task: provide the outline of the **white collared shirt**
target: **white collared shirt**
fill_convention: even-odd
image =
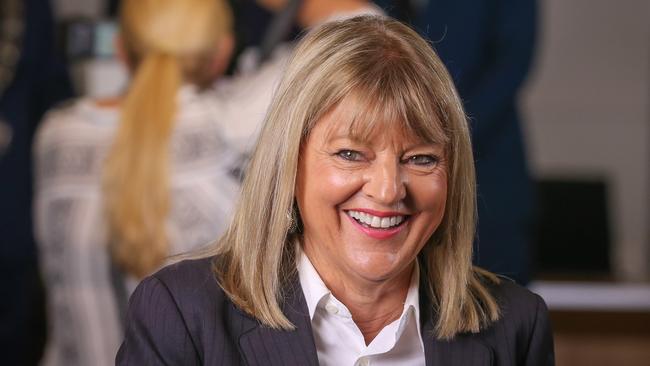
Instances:
[[[298,250],[298,274],[309,312],[309,314],[320,366],[346,366],[389,365],[393,366],[406,365],[425,365],[424,349],[420,329],[420,315],[418,286],[419,282],[419,269],[416,262],[402,313],[398,319],[385,326],[367,346],[361,332],[353,320],[347,307],[336,298],[326,286],[308,258],[302,251]]]

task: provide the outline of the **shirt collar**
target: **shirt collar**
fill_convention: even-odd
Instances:
[[[403,312],[400,318],[400,325],[397,331],[396,338],[399,338],[404,331],[409,322],[410,321],[414,321],[417,329],[417,334],[421,335],[420,316],[419,293],[420,274],[419,261],[416,259],[408,290]],[[418,336],[422,350],[424,350],[424,346],[422,337]],[[413,320],[408,319],[412,316]]]
[[[309,312],[310,318],[313,321],[315,313],[319,303],[331,293],[322,280],[310,261],[298,245],[297,254],[298,260],[297,262],[299,278],[300,282],[305,298]]]

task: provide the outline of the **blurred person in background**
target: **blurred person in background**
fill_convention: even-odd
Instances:
[[[479,266],[514,279],[523,286],[529,282],[531,274],[531,233],[533,228],[534,194],[526,156],[525,144],[517,102],[517,98],[531,66],[536,36],[536,0],[378,0],[392,15],[411,23],[423,35],[433,42],[434,47],[448,68],[457,86],[470,120],[477,172],[479,217],[475,261]]]
[[[53,19],[50,4],[47,0],[1,0],[0,5],[0,282],[0,365],[35,365],[40,357],[45,336],[45,324],[42,287],[38,272],[36,247],[32,233],[32,175],[31,148],[33,134],[44,112],[60,101],[72,96],[72,87],[65,67],[55,48]]]
[[[275,18],[268,25],[267,29],[259,29],[255,31],[263,33],[259,47],[250,47],[241,54],[238,63],[238,69],[244,73],[259,67],[260,63],[269,59],[272,54],[274,58],[286,57],[291,51],[294,45],[290,42],[282,42],[289,36],[294,24],[301,29],[309,29],[328,21],[343,19],[361,15],[384,15],[383,10],[368,0],[256,0],[257,5],[275,14]],[[246,19],[247,14],[239,14],[242,18]]]
[[[295,22],[303,29],[309,29],[328,21],[348,18],[361,15],[383,15],[383,11],[371,2],[363,0],[255,0],[259,6],[276,14],[269,27],[261,37],[263,39],[260,45],[246,48],[236,62],[234,76],[220,79],[217,89],[221,112],[230,117],[222,118],[229,121],[228,126],[222,130],[223,136],[237,148],[243,157],[241,166],[243,166],[252,148],[271,100],[273,92],[279,81],[295,43],[285,40],[291,31],[291,25]]]
[[[232,48],[232,14],[224,0],[128,0],[121,3],[118,49],[131,74],[131,81],[123,96],[98,100],[81,98],[70,105],[49,113],[38,132],[34,150],[36,161],[36,233],[47,294],[51,330],[44,361],[45,365],[112,365],[121,338],[123,311],[129,294],[141,278],[163,265],[168,256],[207,244],[222,232],[238,189],[238,177],[234,175],[239,153],[223,138],[224,120],[235,120],[220,108],[212,85],[228,64]]]

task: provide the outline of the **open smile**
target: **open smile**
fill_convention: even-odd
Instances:
[[[387,239],[401,232],[408,222],[411,216],[403,214],[391,212],[380,212],[363,209],[365,210],[345,210],[346,215],[357,229],[369,236],[376,239]]]

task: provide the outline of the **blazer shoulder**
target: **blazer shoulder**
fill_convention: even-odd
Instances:
[[[116,359],[116,365],[167,364],[171,365],[190,364],[198,364],[202,355],[200,334],[195,331],[193,324],[190,302],[186,302],[181,283],[193,277],[197,277],[198,271],[183,267],[183,272],[187,272],[184,276],[180,276],[178,281],[174,280],[171,271],[167,267],[143,280],[131,296],[127,314],[124,340],[118,352]]]
[[[234,339],[228,335],[235,334],[231,329],[240,329],[241,317],[234,314],[234,309],[217,282],[212,269],[213,257],[193,260],[186,260],[165,267],[142,281],[135,291],[130,300],[124,341],[117,356],[118,365],[164,364],[176,365],[193,364],[202,364],[207,360],[229,360],[218,364],[236,364]]]
[[[500,278],[500,283],[488,285],[492,294],[495,298],[500,308],[501,318],[482,332],[482,338],[495,349],[499,364],[552,365],[554,357],[552,336],[547,306],[540,296],[506,278]]]
[[[183,260],[179,262],[168,265],[152,275],[149,280],[155,280],[165,287],[176,303],[179,309],[183,312],[191,310],[196,311],[202,309],[222,309],[227,301],[227,297],[219,285],[213,269],[213,262],[216,257],[206,257],[204,258]]]
[[[215,258],[216,257],[203,257],[205,258],[192,259],[188,259],[173,263],[166,266],[154,273],[151,277],[155,277],[160,281],[172,287],[189,285],[193,284],[197,285],[197,281],[203,281],[209,279],[215,279],[212,269],[212,264]]]
[[[539,321],[548,322],[548,310],[544,301],[540,296],[517,284],[514,281],[507,278],[500,277],[499,283],[491,284],[489,287],[499,306],[501,312],[501,316],[497,323],[519,334],[532,332]]]
[[[534,315],[537,310],[542,306],[546,311],[546,306],[544,300],[538,295],[532,292],[526,288],[519,285],[509,278],[499,277],[499,283],[492,284],[489,286],[493,295],[503,310],[508,310],[508,312],[504,312],[504,316],[511,314],[515,309],[523,313]]]

